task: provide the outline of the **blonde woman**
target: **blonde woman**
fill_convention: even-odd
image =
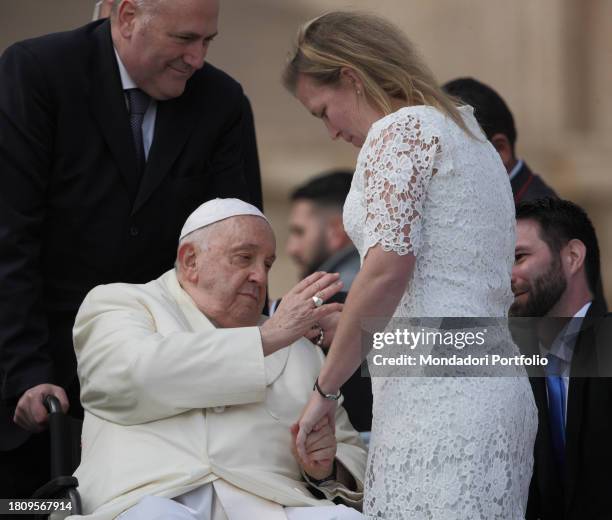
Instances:
[[[311,113],[323,121],[332,139],[342,138],[361,149],[352,186],[344,207],[344,225],[361,255],[362,267],[351,288],[327,358],[309,402],[299,422],[298,449],[304,457],[304,438],[323,416],[332,420],[335,403],[331,398],[360,363],[360,318],[371,316],[423,317],[472,316],[505,317],[512,300],[510,278],[514,252],[514,207],[508,177],[498,156],[475,121],[471,107],[456,105],[440,88],[409,42],[394,26],[375,16],[348,12],[332,12],[312,20],[299,31],[296,49],[284,72],[284,84]],[[368,517],[390,519],[523,519],[532,469],[532,452],[538,418],[527,378],[373,378],[374,407],[372,436],[365,487],[364,512]]]

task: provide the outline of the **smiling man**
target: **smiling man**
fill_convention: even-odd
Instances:
[[[355,509],[333,505],[334,498],[355,506],[361,501],[366,454],[341,405],[337,407],[335,432],[324,422],[308,441],[312,462],[303,462],[293,454],[296,430],[292,426],[309,397],[324,355],[302,336],[317,321],[338,309],[340,304],[315,304],[313,296],[326,300],[342,289],[337,275],[317,272],[301,282],[286,295],[274,316],[266,321],[262,317],[268,274],[275,257],[275,239],[268,221],[256,207],[235,199],[218,199],[205,203],[190,216],[181,232],[175,269],[147,284],[112,284],[92,289],[77,315],[74,334],[85,414],[82,461],[77,471],[85,512],[97,520],[111,519],[126,509],[123,520],[177,518],[209,520],[363,518]]]
[[[219,10],[218,0],[172,0],[172,4],[167,0],[129,0],[116,3],[112,12],[111,32],[116,51],[135,84],[155,100],[165,100],[178,97],[183,94],[187,81],[198,70],[202,68],[210,44],[217,35]]]
[[[594,229],[585,211],[569,201],[546,198],[522,203],[517,207],[517,236],[515,262],[512,272],[512,288],[515,298],[510,310],[512,316],[538,318],[535,342],[549,363],[543,377],[532,377],[531,382],[539,414],[539,424],[534,451],[534,471],[531,483],[526,518],[530,520],[561,520],[601,519],[610,518],[609,471],[612,466],[612,413],[612,381],[609,377],[611,366],[609,353],[612,342],[612,329],[609,317],[605,319],[606,303],[596,296],[600,273],[599,247]],[[518,320],[520,326],[532,322]]]
[[[46,427],[47,414],[42,402],[44,394],[53,394],[77,417],[82,415],[71,330],[78,307],[89,290],[96,285],[119,281],[139,283],[154,279],[173,266],[177,235],[186,217],[203,202],[216,197],[233,196],[261,204],[260,182],[251,111],[239,83],[205,61],[210,44],[219,30],[219,4],[217,0],[115,0],[110,20],[99,20],[77,29],[19,42],[7,48],[0,60],[0,319],[0,497],[27,497],[49,479]]]

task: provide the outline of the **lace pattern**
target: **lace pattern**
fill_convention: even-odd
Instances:
[[[365,234],[370,242],[381,244],[385,251],[394,251],[401,255],[410,253],[415,254],[418,250],[420,238],[420,224],[424,199],[430,179],[437,172],[433,165],[435,156],[441,152],[438,135],[424,135],[420,121],[409,114],[404,120],[396,120],[369,139],[364,161],[367,166],[364,171],[365,183],[365,201],[366,207]]]
[[[364,260],[369,248],[379,245],[386,251],[416,255],[414,274],[395,312],[396,317],[505,316],[512,301],[510,280],[515,238],[514,206],[508,177],[496,151],[484,137],[469,107],[459,109],[465,122],[477,139],[468,136],[458,125],[431,106],[406,107],[374,123],[359,156],[351,189],[344,207],[344,225]],[[532,453],[537,427],[537,412],[527,378],[455,378],[415,377],[411,378],[373,378],[374,416],[366,480],[364,512],[368,518],[395,520],[523,519],[532,469]]]

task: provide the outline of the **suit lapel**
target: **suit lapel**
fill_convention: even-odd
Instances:
[[[566,439],[566,506],[571,505],[579,471],[581,443],[581,431],[583,423],[585,405],[588,394],[590,379],[587,374],[596,374],[597,366],[597,353],[595,347],[595,326],[605,313],[605,307],[596,299],[591,305],[582,323],[580,332],[575,345],[572,360],[567,408]]]
[[[138,180],[136,154],[134,149],[128,114],[117,64],[110,34],[110,26],[109,22],[103,22],[94,32],[97,48],[96,55],[97,59],[92,68],[91,106],[93,114],[99,125],[102,133],[106,141],[133,200],[136,196]]]
[[[196,122],[201,116],[202,109],[198,101],[197,90],[189,80],[184,94],[177,98],[158,102],[153,143],[150,150],[143,179],[140,185],[133,209],[133,213],[137,212],[146,202],[168,173],[184,147],[187,140],[191,134]]]

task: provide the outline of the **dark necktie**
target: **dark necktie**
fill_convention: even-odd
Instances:
[[[127,89],[126,92],[128,99],[131,132],[133,136],[137,160],[137,170],[139,182],[142,177],[146,161],[144,148],[142,126],[145,113],[149,106],[151,98],[145,93],[139,89],[135,88],[131,89]]]
[[[565,389],[563,379],[561,375],[563,360],[552,354],[547,354],[548,364],[545,368],[549,407],[549,415],[552,438],[553,449],[560,469],[564,469],[565,457]]]

